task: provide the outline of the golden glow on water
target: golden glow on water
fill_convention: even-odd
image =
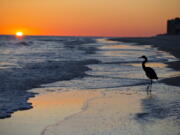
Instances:
[[[119,56],[125,56],[138,55],[138,52],[132,50],[143,50],[144,48],[144,47],[148,48],[151,46],[146,45],[146,46],[143,46],[143,49],[141,46],[129,45],[123,45],[123,43],[119,44],[121,45],[108,45],[102,46],[99,48],[105,50],[103,51],[103,55],[108,56],[112,56],[119,57],[117,56],[121,57]],[[104,41],[99,41],[102,42]],[[106,41],[107,43],[107,40]],[[109,44],[109,41],[108,42]],[[133,51],[130,51],[131,50]]]
[[[107,56],[114,56],[116,57],[120,56],[118,57],[123,56],[128,56],[133,55],[138,53],[133,51],[132,52],[130,51],[104,51],[104,53],[103,54]]]
[[[59,106],[63,106],[65,105],[71,107],[69,106],[74,106],[82,104],[82,101],[86,100],[87,98],[91,98],[91,96],[96,96],[94,95],[88,95],[88,92],[84,91],[85,92],[63,92],[61,93],[53,92],[50,94],[44,94],[40,96],[36,99],[33,98],[28,101],[31,102],[32,102],[34,107],[43,108],[43,107],[45,108],[49,108],[53,107],[52,108],[58,105]]]
[[[143,48],[140,46],[129,45],[125,45],[121,44],[122,45],[110,45],[102,46],[101,49],[135,49],[133,50],[138,49],[136,50],[140,49],[141,50],[145,48],[143,46]]]
[[[171,71],[173,72],[167,72],[161,75],[161,77],[168,78],[180,76],[180,72],[176,71]]]
[[[167,67],[167,65],[163,63],[157,62],[147,62],[146,64],[147,68],[149,66],[150,67],[163,68]],[[130,65],[138,67],[142,66],[142,64],[140,63],[131,63],[126,65]]]

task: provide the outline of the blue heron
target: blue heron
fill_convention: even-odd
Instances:
[[[147,88],[147,93],[149,88],[151,86],[152,88],[153,79],[156,79],[157,81],[158,77],[156,73],[153,68],[149,67],[146,67],[145,64],[148,60],[146,56],[142,55],[144,56],[142,56],[138,58],[143,58],[144,60],[142,63],[142,67],[146,75],[150,80],[150,83]],[[151,93],[151,88],[150,91]]]

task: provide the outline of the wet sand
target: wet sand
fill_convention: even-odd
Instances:
[[[51,125],[55,123],[60,120],[62,120],[68,116],[77,113],[81,111],[82,107],[87,100],[100,96],[101,96],[101,92],[90,92],[85,90],[83,91],[78,90],[76,91],[52,92],[49,92],[38,95],[34,98],[31,98],[28,102],[32,102],[33,109],[28,110],[24,111],[19,111],[12,114],[12,117],[6,119],[2,119],[0,122],[0,134],[3,135],[40,135],[43,130],[49,125]],[[42,93],[41,89],[36,89],[36,92],[40,91],[40,93]]]
[[[141,38],[135,38],[137,37],[131,38],[111,38],[110,40],[123,42],[136,43],[136,45],[152,45],[152,46],[164,51],[168,52],[175,56],[176,58],[180,59],[180,36],[169,36],[165,35],[167,36],[161,36]],[[176,77],[167,78],[162,80],[160,81],[163,82],[169,85],[180,86],[180,76],[178,76]],[[180,61],[175,61],[173,62],[167,62],[168,67],[172,68],[178,71],[180,71]]]
[[[146,97],[146,94],[142,93],[138,93],[130,91],[122,91],[90,90],[70,90],[59,92],[50,92],[42,94],[41,89],[39,90],[41,94],[29,100],[33,105],[33,109],[24,111],[19,111],[13,114],[11,118],[5,119],[0,121],[0,133],[3,135],[18,135],[22,134],[31,135],[52,135],[56,134],[60,135],[70,135],[97,134],[101,132],[113,132],[112,128],[124,127],[128,128],[131,121],[135,122],[134,118],[137,113],[141,111],[141,104],[140,99]],[[121,130],[124,132],[126,129]],[[132,129],[132,131],[136,129]],[[129,132],[129,130],[126,131]]]
[[[138,126],[133,119],[136,113],[141,111],[141,105],[140,101],[144,96],[140,94],[137,94],[133,92],[108,91],[100,90],[102,95],[100,97],[92,98],[86,101],[86,102],[83,106],[81,111],[77,113],[67,117],[63,120],[58,122],[55,124],[48,127],[43,130],[42,135],[93,135],[91,134],[99,135],[103,134],[112,133],[121,135],[122,132],[126,132],[126,130],[128,134],[130,129],[132,132],[136,131],[136,126]],[[128,128],[126,129],[122,129],[122,130],[119,128]]]
[[[109,90],[102,89],[94,90],[72,90],[58,91],[43,93],[41,89],[39,89],[41,94],[29,100],[32,104],[34,108],[30,110],[22,111],[17,112],[13,114],[11,118],[5,119],[0,121],[0,133],[3,135],[33,135],[94,135],[127,135],[150,135],[154,134],[159,135],[179,135],[179,129],[171,120],[165,119],[160,120],[160,119],[155,120],[155,119],[150,122],[142,119],[145,113],[142,103],[142,100],[147,100],[151,101],[157,98],[156,95],[146,95],[145,91],[139,92],[140,87],[134,87],[133,90],[134,91],[121,88],[121,92],[119,89]]]
[[[69,116],[62,120],[58,121],[52,125],[48,126],[42,131],[41,135],[153,135],[151,134],[158,135],[179,135],[179,128],[173,122],[166,119],[158,120],[152,119],[152,122],[147,121],[142,118],[145,113],[144,112],[141,100],[148,100],[150,101],[157,98],[156,95],[147,95],[143,92],[127,91],[120,91],[114,90],[110,91],[104,90],[98,90],[101,91],[101,96],[97,96],[93,98],[88,99],[84,104],[79,112]],[[89,90],[89,94],[93,93]],[[96,93],[97,91],[92,92]]]

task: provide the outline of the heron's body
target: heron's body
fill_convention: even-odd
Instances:
[[[156,72],[154,71],[155,70],[150,67],[146,67],[145,64],[147,62],[146,58],[145,60],[142,64],[143,69],[146,74],[147,77],[152,80],[154,79],[158,79]]]
[[[148,60],[146,56],[143,56],[139,58],[144,58],[144,61],[142,63],[142,67],[146,75],[151,81],[150,86],[148,86],[148,88],[147,91],[151,85],[152,87],[152,80],[155,79],[156,79],[157,81],[158,77],[156,73],[153,68],[149,67],[145,67],[147,66],[145,65]],[[151,93],[151,88],[150,91]]]

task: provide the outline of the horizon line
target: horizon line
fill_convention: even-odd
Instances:
[[[41,37],[45,36],[49,37],[47,36],[51,37],[49,36],[54,37],[103,37],[116,38],[117,37],[118,38],[119,37],[124,38],[128,37],[126,38],[131,37],[135,37],[133,38],[138,37],[153,37],[159,35],[165,35],[163,34],[155,34],[157,35],[145,36],[102,36],[88,35],[23,35],[24,37],[28,36],[29,37],[33,37],[37,36],[35,37],[40,36],[38,37],[43,36]],[[0,36],[17,36],[14,34],[0,34]]]

